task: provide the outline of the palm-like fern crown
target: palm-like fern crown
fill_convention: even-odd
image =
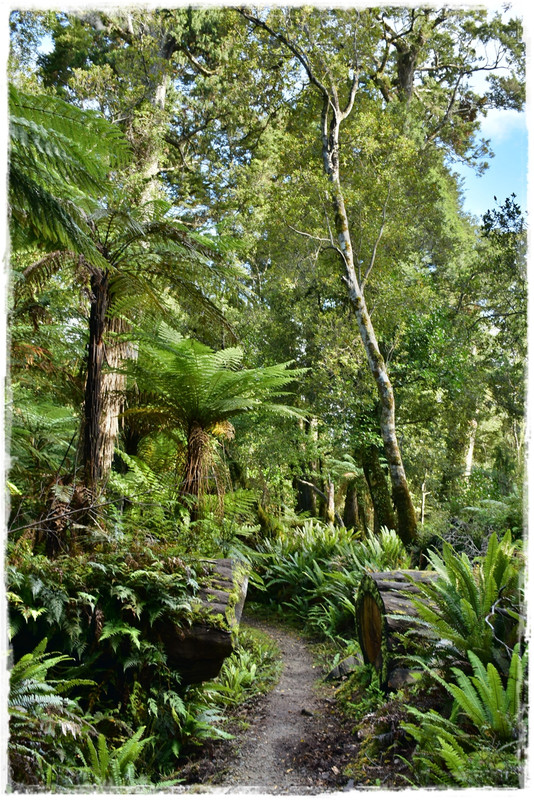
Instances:
[[[12,240],[15,247],[37,243],[47,248],[68,248],[96,259],[100,256],[91,239],[86,214],[96,207],[96,197],[102,192],[108,171],[123,164],[128,156],[128,146],[119,129],[95,112],[82,110],[53,96],[39,96],[29,95],[9,86],[10,133],[9,195]]]
[[[242,369],[243,352],[240,347],[228,348],[217,352],[195,340],[183,338],[168,326],[162,325],[156,339],[143,341],[140,363],[131,367],[144,398],[143,406],[129,410],[129,414],[140,414],[151,419],[154,425],[161,428],[180,428],[187,432],[193,423],[201,426],[204,430],[213,432],[215,426],[228,418],[260,408],[287,415],[301,416],[299,410],[272,399],[287,394],[282,390],[304,373],[304,369],[290,369],[290,362],[261,368]]]
[[[152,202],[139,209],[133,209],[118,191],[106,203],[102,202],[85,216],[85,222],[89,227],[90,250],[86,248],[81,259],[73,250],[54,250],[27,267],[15,291],[20,303],[26,296],[32,297],[35,289],[42,290],[56,273],[71,274],[71,280],[85,285],[90,274],[100,269],[107,275],[110,299],[109,312],[113,317],[128,317],[142,305],[144,314],[152,312],[160,314],[167,312],[168,297],[180,297],[180,307],[200,309],[218,322],[229,327],[220,311],[201,286],[210,282],[236,280],[241,274],[240,269],[228,263],[223,255],[226,245],[225,241],[190,231],[171,215],[171,205],[162,201]]]

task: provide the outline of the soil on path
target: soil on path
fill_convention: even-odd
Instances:
[[[268,634],[278,643],[284,666],[279,682],[270,693],[253,701],[247,708],[248,728],[238,734],[231,745],[215,747],[209,757],[198,763],[186,780],[204,784],[208,780],[212,789],[222,793],[249,792],[265,794],[290,794],[294,795],[315,794],[341,789],[347,785],[347,778],[343,777],[343,767],[356,752],[357,744],[349,722],[341,720],[333,696],[333,689],[324,683],[319,686],[320,670],[314,666],[312,655],[300,637],[279,627],[261,622],[245,620],[250,624]]]

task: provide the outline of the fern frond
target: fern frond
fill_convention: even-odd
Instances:
[[[521,693],[523,684],[523,680],[526,656],[522,659],[519,653],[519,644],[515,645],[511,660],[506,689],[506,706],[512,718],[516,719],[519,713]]]
[[[440,746],[439,752],[449,770],[460,778],[468,766],[468,758],[458,743],[453,744],[449,741],[445,741],[442,737],[438,737],[438,741]]]
[[[99,734],[97,741],[97,748],[99,768],[100,773],[103,779],[107,776],[109,766],[110,758],[109,752],[104,734]]]
[[[447,688],[457,702],[461,712],[467,715],[479,728],[484,728],[489,722],[486,708],[469,679],[461,670],[454,668],[454,672],[458,685],[448,684]]]

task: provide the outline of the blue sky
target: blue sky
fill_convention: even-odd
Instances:
[[[514,192],[521,209],[527,211],[527,160],[528,150],[527,115],[512,110],[500,111],[489,111],[482,124],[481,137],[490,140],[490,146],[495,155],[488,161],[489,169],[480,177],[473,169],[457,166],[456,170],[464,179],[464,209],[469,213],[480,217],[487,210],[496,206],[493,196],[497,196],[499,205]]]

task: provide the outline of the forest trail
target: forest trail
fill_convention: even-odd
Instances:
[[[321,673],[305,643],[297,634],[275,625],[247,619],[246,623],[271,636],[278,644],[284,665],[279,682],[268,694],[255,703],[252,718],[247,715],[249,727],[238,735],[233,743],[231,756],[216,764],[217,774],[207,791],[216,791],[222,794],[249,793],[284,795],[319,794],[341,788],[340,783],[346,783],[341,774],[341,765],[357,747],[347,730],[343,730],[336,710],[332,687],[325,684],[317,686]]]
[[[296,635],[274,626],[254,621],[254,625],[277,641],[284,666],[279,682],[265,699],[265,703],[258,716],[247,731],[239,750],[239,760],[228,772],[224,780],[225,785],[235,787],[245,787],[267,793],[305,793],[314,788],[313,776],[306,774],[295,765],[295,755],[300,745],[310,738],[321,717],[322,707],[315,684],[320,676],[313,664],[313,658],[303,641]]]

